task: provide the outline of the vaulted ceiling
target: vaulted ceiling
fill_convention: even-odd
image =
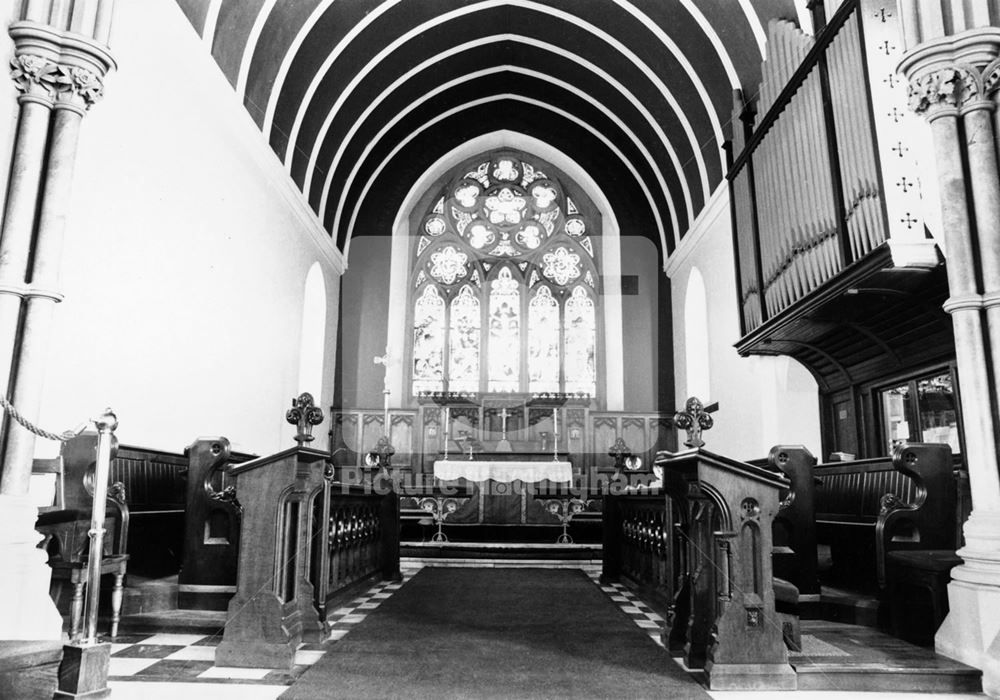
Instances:
[[[432,164],[467,140],[500,130],[518,131],[548,143],[587,170],[610,201],[623,233],[648,236],[668,257],[723,177],[733,88],[756,92],[767,22],[773,18],[796,18],[793,0],[177,0],[271,145],[343,251],[353,235],[387,234],[409,188]]]

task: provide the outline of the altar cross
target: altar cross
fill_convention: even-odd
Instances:
[[[502,431],[502,440],[507,440],[507,422],[509,414],[505,406],[500,411],[499,415],[501,419]]]
[[[696,448],[704,446],[705,442],[701,438],[702,431],[710,429],[714,425],[714,421],[710,414],[718,410],[719,406],[718,401],[706,407],[697,397],[688,397],[683,411],[679,410],[673,416],[674,425],[678,428],[687,432],[687,438],[684,443],[688,447]]]

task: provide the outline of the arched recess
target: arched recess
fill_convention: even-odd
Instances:
[[[685,385],[688,396],[696,396],[703,400],[708,400],[710,396],[709,323],[706,291],[703,277],[697,267],[692,267],[689,275],[684,302]]]
[[[300,352],[298,382],[298,392],[310,392],[318,403],[322,398],[327,316],[327,299],[325,278],[319,262],[314,262],[310,268],[305,281],[300,341]]]
[[[407,323],[409,266],[409,241],[411,234],[411,215],[419,200],[433,183],[463,161],[488,150],[508,148],[527,152],[551,163],[562,171],[587,193],[601,215],[602,231],[600,246],[605,279],[603,292],[605,373],[602,393],[606,401],[606,411],[624,411],[623,331],[622,314],[620,227],[609,200],[591,175],[569,156],[545,142],[523,133],[506,130],[499,130],[468,141],[439,158],[410,188],[399,209],[393,223],[388,328],[405,328]],[[389,333],[387,343],[388,358],[387,381],[393,405],[400,406],[408,393],[403,361],[406,351],[406,334]]]

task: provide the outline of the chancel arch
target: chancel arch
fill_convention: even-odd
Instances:
[[[412,293],[419,272],[413,273],[413,255],[420,242],[422,228],[441,195],[439,190],[453,173],[474,162],[478,164],[500,154],[513,154],[531,163],[541,163],[540,169],[569,184],[570,199],[576,191],[575,207],[588,206],[600,234],[587,236],[593,256],[576,244],[580,253],[571,251],[572,245],[559,245],[548,238],[538,247],[539,264],[544,265],[544,254],[557,254],[558,248],[564,247],[568,254],[590,259],[591,267],[585,270],[581,267],[578,282],[586,288],[577,293],[577,300],[585,293],[596,309],[594,327],[595,385],[593,394],[600,397],[600,405],[607,410],[621,410],[624,402],[622,310],[621,301],[621,255],[617,220],[611,207],[591,175],[563,154],[542,141],[514,132],[496,132],[472,140],[440,159],[412,186],[394,222],[390,271],[390,296],[388,306],[388,329],[407,329],[407,333],[388,333],[387,350],[390,358],[387,381],[394,405],[401,405],[414,395],[412,369],[412,334],[416,299]],[[559,306],[563,318],[567,317],[566,303],[570,301],[576,285],[568,285]],[[530,273],[524,273],[512,258],[509,263],[512,278],[516,274],[531,282]],[[480,272],[480,282],[495,282],[501,269],[493,264],[489,280],[485,279],[486,271]],[[480,314],[485,314],[490,301],[479,289]],[[525,296],[522,311],[527,325],[531,297]],[[553,281],[540,275],[538,285],[554,290]],[[561,388],[576,392],[572,381],[567,385],[563,377]],[[527,358],[524,354],[523,377],[528,378]],[[576,313],[579,303],[569,304],[569,313]],[[586,282],[587,272],[592,274],[594,288]],[[519,390],[530,391],[526,378]],[[559,223],[564,227],[567,219],[564,211]],[[563,239],[573,241],[574,237],[562,232]],[[525,334],[524,349],[527,354],[529,341]],[[434,303],[429,292],[428,308]],[[600,261],[600,273],[593,261]],[[483,363],[479,371],[487,372]],[[541,304],[536,302],[536,315]]]

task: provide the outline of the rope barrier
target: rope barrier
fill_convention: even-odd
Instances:
[[[87,425],[87,423],[82,424],[77,430],[67,430],[57,434],[40,428],[32,423],[22,415],[6,397],[0,395],[0,405],[7,414],[16,422],[26,429],[34,434],[47,439],[60,442],[65,442],[79,435]]]

